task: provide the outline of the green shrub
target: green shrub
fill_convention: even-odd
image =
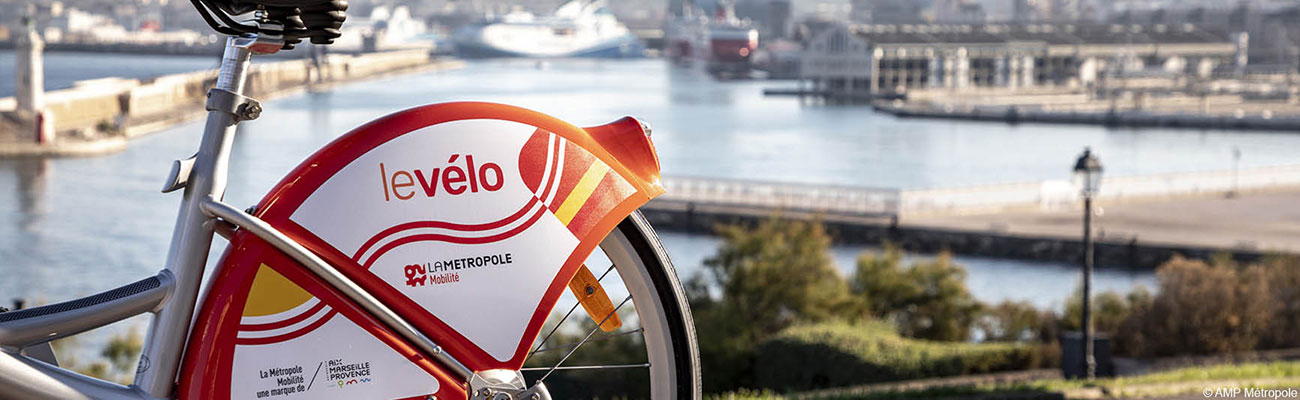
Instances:
[[[1033,304],[1027,301],[1014,301],[1006,300],[996,305],[984,307],[976,323],[976,328],[982,332],[984,341],[1002,342],[1013,341],[1054,341],[1057,336],[1053,313],[1037,309]]]
[[[1118,332],[1119,328],[1129,317],[1132,311],[1133,299],[1146,299],[1150,297],[1149,293],[1143,287],[1139,287],[1126,296],[1114,291],[1106,291],[1093,295],[1091,311],[1094,331],[1109,334],[1114,334]],[[1067,299],[1065,314],[1058,323],[1060,329],[1071,331],[1082,331],[1082,304],[1081,300],[1082,294],[1081,288],[1076,288],[1075,292]]]
[[[706,395],[704,398],[708,400],[784,400],[785,397],[769,390],[758,391],[756,390],[743,389],[735,391],[719,394]]]
[[[1270,326],[1261,339],[1260,347],[1269,348],[1283,348],[1300,347],[1300,256],[1276,256],[1267,259],[1260,263],[1270,287],[1271,294],[1275,301],[1274,315],[1270,319]]]
[[[1241,266],[1228,262],[1210,265],[1205,262],[1176,258],[1158,268],[1159,293],[1147,300],[1142,300],[1131,305],[1131,314],[1121,325],[1116,339],[1118,347],[1135,356],[1163,356],[1236,352],[1256,349],[1262,338],[1271,337],[1270,322],[1275,319],[1294,321],[1295,315],[1284,316],[1274,312],[1284,308],[1274,296],[1288,290],[1275,290],[1267,267],[1259,265]]]
[[[901,263],[902,253],[896,246],[886,243],[881,254],[865,253],[859,257],[856,270],[849,283],[850,291],[862,302],[862,306],[874,317],[891,319],[898,324],[899,332],[906,336],[936,340],[967,340],[981,307],[965,286],[966,272],[964,268],[952,262],[950,253],[944,252],[932,260],[913,263],[910,267],[904,268]]]
[[[755,380],[764,387],[780,391],[816,389],[868,383],[1024,369],[1038,366],[1041,362],[1035,345],[1014,343],[995,343],[977,344],[957,342],[941,342],[904,338],[897,334],[887,323],[877,322],[851,324],[836,322],[792,327],[759,345],[756,351]]]
[[[796,322],[817,321],[835,317],[848,299],[844,280],[838,273],[829,254],[830,238],[820,223],[771,218],[756,227],[724,226],[717,231],[725,240],[716,254],[704,262],[716,285],[721,288],[724,303],[754,326],[753,336],[761,336],[777,332]]]
[[[706,392],[720,392],[745,387],[753,387],[753,349],[755,345],[792,324],[822,321],[842,315],[851,303],[844,280],[838,273],[829,254],[830,238],[820,223],[780,219],[774,217],[754,227],[738,226],[722,226],[717,229],[724,240],[716,254],[705,261],[707,275],[698,275],[687,282],[687,287],[698,335]],[[710,287],[716,287],[722,296],[716,298],[710,294]]]

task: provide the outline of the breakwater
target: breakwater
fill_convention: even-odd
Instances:
[[[132,54],[173,55],[191,55],[220,57],[223,51],[223,40],[204,43],[168,42],[148,43],[122,42],[46,42],[45,50],[51,52],[86,52]],[[11,41],[0,42],[0,50],[15,49],[15,44]]]
[[[78,82],[73,88],[48,92],[46,96],[46,113],[52,120],[57,139],[52,143],[38,146],[17,130],[17,124],[12,119],[0,118],[0,155],[83,154],[117,150],[123,146],[126,139],[153,132],[202,115],[207,91],[214,86],[217,78],[217,70],[206,70],[141,80],[112,78]],[[421,70],[453,68],[463,65],[460,61],[434,59],[423,49],[354,55],[331,54],[319,62],[303,59],[251,64],[245,94],[251,97],[262,99],[298,90],[325,86],[389,74]],[[13,110],[15,106],[12,98],[0,99],[0,114]]]

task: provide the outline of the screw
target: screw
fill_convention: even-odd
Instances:
[[[586,287],[585,291],[588,296],[593,295],[595,291],[595,288],[592,286],[586,286]]]
[[[534,393],[529,396],[529,400],[540,400],[541,396],[539,395],[540,394]]]
[[[483,397],[487,397],[488,396],[492,393],[491,390],[487,389],[488,388],[484,388],[479,391],[479,395]]]
[[[253,120],[258,118],[262,112],[262,108],[258,102],[247,102],[240,105],[237,110],[237,114],[241,120]]]
[[[651,136],[652,132],[651,128],[648,125],[641,121],[637,121],[640,125],[646,136],[649,137]]]

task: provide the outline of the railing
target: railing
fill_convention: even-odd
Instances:
[[[674,178],[664,178],[664,184],[668,191],[660,199],[696,204],[749,207],[782,210],[854,215],[896,215],[898,210],[900,190],[894,189],[862,188],[857,187],[783,183],[703,178]]]
[[[669,177],[663,180],[668,192],[660,198],[667,201],[704,205],[865,216],[908,216],[988,213],[1016,209],[1054,210],[1074,207],[1079,200],[1078,188],[1067,180],[1050,180],[1037,182],[926,189],[891,189],[702,178]],[[1300,164],[1226,170],[1171,173],[1151,175],[1104,178],[1098,199],[1104,202],[1119,202],[1142,199],[1213,195],[1241,191],[1252,191],[1300,187]]]

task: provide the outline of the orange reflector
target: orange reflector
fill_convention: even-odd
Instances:
[[[578,270],[573,278],[568,284],[569,289],[573,293],[589,316],[593,319],[593,322],[601,324],[600,328],[607,333],[621,327],[621,321],[605,291],[591,272],[584,263]]]

